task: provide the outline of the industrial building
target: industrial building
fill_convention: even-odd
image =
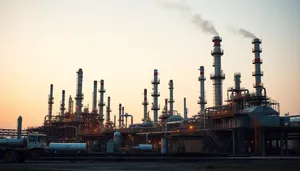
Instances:
[[[200,83],[200,93],[198,102],[200,109],[198,113],[190,118],[187,115],[186,99],[184,97],[184,113],[182,118],[174,108],[174,99],[173,95],[174,85],[173,79],[169,81],[169,98],[165,100],[164,108],[161,110],[159,100],[160,95],[159,90],[160,79],[158,77],[158,70],[154,69],[154,76],[152,81],[153,89],[151,95],[153,99],[151,107],[149,111],[148,91],[144,88],[144,98],[141,104],[144,106],[142,123],[133,123],[133,116],[125,112],[124,106],[119,104],[119,112],[118,116],[111,117],[110,97],[108,97],[105,104],[104,93],[105,93],[104,80],[100,80],[100,89],[97,88],[98,81],[94,81],[93,88],[93,99],[92,112],[87,108],[83,108],[83,103],[84,96],[82,91],[83,83],[83,70],[79,69],[77,73],[77,88],[75,98],[69,95],[68,108],[66,112],[65,99],[66,90],[62,90],[60,113],[57,117],[52,114],[54,99],[53,95],[54,87],[51,83],[48,105],[48,113],[44,118],[44,123],[41,127],[27,129],[27,133],[37,132],[47,134],[49,142],[71,142],[80,141],[87,142],[91,150],[104,151],[116,131],[121,132],[122,140],[120,150],[127,150],[134,149],[141,144],[151,144],[154,151],[165,153],[188,152],[209,152],[233,154],[264,155],[300,155],[300,125],[299,116],[280,116],[280,108],[279,103],[267,96],[267,88],[263,85],[262,80],[263,72],[261,68],[263,61],[260,56],[262,51],[261,46],[261,40],[256,38],[252,41],[253,47],[252,51],[254,55],[253,64],[255,68],[252,74],[254,78],[253,88],[255,89],[255,93],[250,93],[249,89],[241,87],[241,82],[242,78],[240,72],[233,75],[234,80],[233,84],[234,86],[227,89],[227,97],[226,101],[222,96],[224,88],[222,83],[225,79],[225,74],[222,68],[221,56],[225,53],[221,47],[222,37],[216,36],[212,38],[213,46],[211,53],[213,60],[214,73],[210,74],[210,78],[213,83],[213,106],[209,107],[206,106],[207,102],[205,96],[205,83],[206,79],[204,66],[200,66],[200,75],[198,79]],[[97,109],[98,92],[100,96]],[[104,118],[104,109],[106,105],[106,114]],[[149,114],[153,110],[153,116]],[[75,109],[74,111],[74,99],[75,101]]]

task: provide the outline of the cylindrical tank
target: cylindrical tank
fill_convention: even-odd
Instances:
[[[115,150],[118,151],[120,150],[121,145],[121,141],[122,137],[120,131],[119,133],[118,131],[114,133],[114,138],[113,139],[115,146]]]
[[[49,146],[49,150],[52,152],[76,152],[78,153],[83,152],[87,152],[87,144],[85,143],[50,143]]]
[[[139,144],[138,146],[139,150],[144,151],[151,151],[153,148],[152,144]]]
[[[161,141],[161,153],[166,153],[167,151],[167,149],[166,138],[162,138]]]
[[[23,138],[19,139],[0,139],[0,147],[4,147],[15,148],[25,148],[26,146],[26,140]]]

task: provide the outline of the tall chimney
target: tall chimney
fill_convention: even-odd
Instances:
[[[165,102],[165,114],[168,114],[168,99],[166,97]]]
[[[68,104],[68,110],[69,114],[72,114],[73,112],[73,100],[70,94]]]
[[[20,139],[22,134],[22,116],[19,116],[17,122],[17,139]]]
[[[121,123],[123,127],[124,125],[124,120],[125,110],[123,105],[122,110],[121,118],[123,119],[121,119],[122,123]]]
[[[254,44],[254,48],[252,49],[252,53],[253,51],[255,57],[253,61],[253,63],[255,66],[255,70],[252,74],[255,78],[255,83],[253,87],[256,89],[256,96],[260,97],[261,95],[262,97],[262,91],[263,85],[261,81],[261,77],[263,76],[263,71],[261,71],[261,65],[263,61],[262,60],[260,57],[260,52],[261,54],[262,50],[260,46],[261,42],[261,40],[257,38],[255,38],[254,40],[253,38],[252,44]]]
[[[92,108],[93,113],[97,113],[97,82],[95,79],[93,87],[94,88],[93,93],[93,110]]]
[[[173,106],[174,102],[173,91],[174,89],[173,84],[173,80],[170,80],[169,83],[170,99],[169,97],[170,108],[169,115],[173,115]]]
[[[110,121],[110,111],[111,113],[110,104],[110,98],[109,96],[107,100],[107,104],[106,113],[107,111],[106,118],[106,123],[109,123]]]
[[[99,105],[99,116],[100,124],[100,128],[103,128],[104,126],[104,122],[103,124],[104,120],[104,114],[103,109],[105,105],[104,100],[104,95],[105,91],[104,86],[104,80],[100,80],[100,91],[99,89],[100,95],[100,101],[98,107]]]
[[[188,111],[186,104],[186,98],[184,98],[184,119],[185,119],[189,118],[187,117]]]
[[[211,74],[210,77],[213,82],[214,90],[214,106],[221,106],[223,101],[222,96],[222,82],[225,78],[225,75],[222,70],[221,65],[221,56],[223,55],[223,51],[221,48],[221,44],[222,40],[219,36],[215,36],[212,40],[213,44],[214,42],[214,47],[212,51],[211,50],[211,54],[214,58],[214,62],[213,65],[214,69],[214,73]]]
[[[78,77],[77,78],[77,91],[75,99],[76,101],[76,121],[81,121],[81,115],[83,104],[82,106],[83,97],[82,88],[83,76],[83,72],[81,68],[80,68],[77,73]]]
[[[123,127],[122,126],[122,115],[121,117],[122,113],[122,105],[120,102],[119,107],[119,128]]]
[[[204,66],[200,66],[200,77],[198,79],[200,82],[200,94],[198,104],[200,104],[200,114],[204,115],[205,107],[205,106],[207,103],[206,99],[205,98],[205,84],[204,84],[206,79],[204,75]]]
[[[142,104],[144,107],[144,113],[143,120],[145,124],[148,119],[147,116],[148,107],[146,106],[148,106],[147,93],[147,89],[144,89],[144,100]]]
[[[63,116],[64,116],[66,108],[65,107],[65,90],[62,90],[62,100],[60,110],[61,110],[60,115]]]
[[[155,127],[156,126],[158,122],[158,112],[160,109],[158,102],[158,98],[160,95],[160,93],[158,91],[158,85],[160,84],[160,80],[158,78],[158,71],[156,68],[154,71],[154,80],[152,81],[153,87],[153,91],[152,95],[153,99],[153,105],[151,109],[154,111],[154,117],[153,122]]]
[[[49,121],[51,124],[52,120],[52,107],[54,103],[53,99],[54,101],[53,92],[53,84],[51,84],[50,87],[50,93],[48,103],[48,109]]]
[[[240,82],[241,84],[241,73],[235,73],[234,75],[235,89],[236,90],[238,90],[235,92],[240,93],[240,91],[237,91],[241,89]]]

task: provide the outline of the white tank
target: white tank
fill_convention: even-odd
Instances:
[[[138,146],[139,150],[144,151],[151,151],[152,149],[152,144],[139,144]]]
[[[161,153],[166,153],[167,151],[167,147],[166,140],[167,139],[163,138],[161,140]]]
[[[87,144],[85,143],[50,143],[49,146],[49,150],[52,152],[76,152],[78,153],[83,152],[87,152]]]
[[[24,138],[20,138],[22,139],[0,139],[0,147],[4,147],[15,148],[24,148],[26,146],[26,142]]]

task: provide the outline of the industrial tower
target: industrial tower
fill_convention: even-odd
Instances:
[[[173,80],[170,80],[169,83],[170,98],[169,99],[170,109],[169,114],[170,116],[173,115],[173,109],[174,111],[173,106],[173,105],[175,101],[174,102],[173,91],[174,89]]]
[[[143,118],[143,122],[146,123],[149,119],[147,116],[148,106],[149,102],[148,104],[147,95],[147,89],[144,89],[144,102],[143,100],[142,105],[144,106],[144,110],[143,114],[144,112]]]
[[[154,71],[154,80],[152,81],[153,87],[153,93],[151,94],[153,98],[153,104],[151,109],[154,111],[154,115],[153,122],[154,126],[156,126],[158,122],[158,112],[160,109],[158,102],[158,98],[160,95],[160,93],[158,91],[158,86],[160,83],[160,81],[158,77],[158,71],[156,68]]]
[[[111,111],[110,104],[110,97],[108,97],[107,102],[106,115],[106,124],[110,124],[110,115]]]
[[[65,107],[65,90],[62,90],[62,98],[60,110],[61,110],[60,115],[60,116],[64,116],[66,108]],[[64,117],[60,117],[60,121],[62,118]]]
[[[77,91],[75,99],[76,101],[76,121],[80,122],[81,120],[82,105],[83,97],[82,88],[83,76],[83,72],[81,68],[80,68],[77,73],[78,77],[77,78]]]
[[[214,58],[213,66],[214,68],[214,73],[211,74],[210,77],[213,82],[214,92],[214,106],[221,106],[223,101],[222,96],[222,82],[225,78],[225,75],[222,70],[221,65],[221,56],[223,55],[223,51],[221,48],[221,44],[222,40],[219,36],[215,36],[212,40],[213,44],[214,42],[214,47],[212,51],[211,50],[211,54]]]
[[[199,98],[198,103],[200,106],[200,111],[199,115],[200,114],[204,115],[205,110],[205,106],[207,103],[207,101],[205,99],[205,84],[204,84],[206,79],[204,75],[204,66],[200,66],[200,78],[199,76],[198,80],[200,83],[200,94]]]
[[[99,114],[100,128],[101,130],[104,126],[104,111],[103,109],[105,105],[104,100],[104,95],[105,91],[104,86],[104,80],[100,80],[100,91],[99,89],[100,97],[100,101],[98,105],[99,107]]]
[[[261,81],[261,77],[263,76],[263,71],[261,71],[261,65],[263,61],[262,60],[260,57],[260,54],[262,51],[261,47],[260,49],[261,40],[257,39],[259,38],[254,38],[256,39],[253,39],[252,44],[254,44],[254,48],[252,49],[252,53],[253,51],[255,57],[253,61],[253,63],[255,66],[255,70],[252,74],[255,78],[255,84],[253,86],[256,90],[256,95],[257,97],[261,97],[262,95],[262,90],[264,86],[263,85]]]
[[[53,122],[52,121],[52,107],[54,103],[53,90],[53,84],[51,84],[50,87],[50,93],[48,103],[48,111],[49,123]]]
[[[123,120],[122,113],[122,105],[120,102],[119,107],[119,128],[123,127],[122,126],[122,118]]]
[[[93,113],[97,113],[97,82],[95,79],[93,87],[94,88],[93,93],[93,107],[92,111]]]

